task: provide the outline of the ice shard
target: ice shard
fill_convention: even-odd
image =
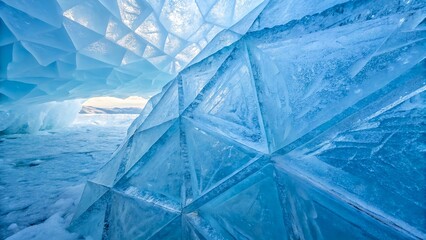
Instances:
[[[127,139],[108,163],[87,186],[70,229],[95,239],[371,239],[426,239],[426,141],[426,62],[425,1],[362,1],[325,1],[317,6],[311,1],[271,1],[260,13],[248,32],[238,41],[197,63],[185,68],[152,99],[140,116],[129,129]],[[210,20],[220,25],[229,20],[224,16],[235,3],[250,6],[251,1],[218,1],[224,5],[214,6],[201,0],[198,5],[203,15],[206,11]],[[184,27],[179,34],[190,31]],[[162,11],[170,11],[167,5]]]

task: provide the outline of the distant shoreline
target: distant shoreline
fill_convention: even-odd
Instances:
[[[88,106],[83,106],[79,113],[82,114],[140,114],[140,112],[144,109],[142,108],[131,107],[125,108],[103,108]]]

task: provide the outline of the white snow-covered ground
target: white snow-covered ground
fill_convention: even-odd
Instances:
[[[80,114],[72,125],[66,128],[55,130],[39,132],[35,134],[20,134],[0,136],[0,239],[76,239],[76,235],[65,230],[75,210],[84,186],[85,181],[93,177],[97,170],[109,159],[111,155],[125,137],[127,128],[137,115],[131,114]]]

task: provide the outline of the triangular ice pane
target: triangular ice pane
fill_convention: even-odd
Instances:
[[[88,181],[85,187],[82,195],[77,209],[73,217],[75,220],[95,202],[105,194],[109,189],[110,188]]]
[[[186,140],[188,151],[188,155],[190,162],[194,197],[197,197],[207,190],[213,187],[220,181],[233,174],[238,169],[247,163],[257,155],[251,149],[238,144],[233,143],[220,135],[210,133],[201,129],[191,121],[183,120],[184,125]]]
[[[181,215],[179,216],[172,221],[157,232],[152,236],[148,239],[151,240],[157,240],[170,239],[177,240],[182,239],[182,233],[183,235],[182,228],[182,224],[183,224]]]
[[[180,156],[180,133],[178,124],[176,122],[163,137],[153,146],[149,152],[130,169],[121,179],[114,188],[120,189],[124,191],[130,188],[134,188],[141,192],[147,192],[155,195],[159,198],[164,198],[169,199],[178,203],[181,201],[181,196],[182,174],[183,162]]]
[[[108,227],[106,234],[107,239],[147,239],[157,231],[166,225],[178,215],[177,213],[168,211],[154,204],[141,199],[134,195],[128,195],[130,193],[114,192],[112,193],[110,210],[108,218]]]
[[[82,214],[78,218],[74,219],[69,228],[72,231],[76,231],[83,236],[88,237],[94,240],[101,240],[105,226],[105,218],[107,211],[108,205],[111,199],[111,195],[109,191],[93,204]]]
[[[240,57],[231,58],[226,61],[227,68],[224,68],[218,78],[211,82],[212,86],[203,94],[204,96],[201,102],[193,112],[191,117],[195,120],[201,122],[212,131],[218,132],[243,144],[262,152],[268,152],[264,130],[255,88],[251,72],[251,68],[246,49],[244,45],[240,45],[238,49],[234,50],[233,55]]]
[[[281,239],[285,238],[287,234],[284,225],[282,212],[277,189],[273,176],[273,168],[269,165],[258,172],[254,174],[200,208],[199,213],[201,217],[206,219],[213,218],[215,222],[213,226],[217,224],[235,239]]]

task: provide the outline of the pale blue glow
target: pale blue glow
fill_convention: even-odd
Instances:
[[[8,42],[2,45],[10,54],[6,84],[1,93],[16,102],[33,98],[22,93],[43,87],[53,88],[53,84],[29,83],[20,80],[35,74],[60,73],[75,75],[64,90],[71,96],[92,94],[98,91],[124,92],[135,85],[147,92],[162,85],[162,91],[149,100],[141,114],[131,125],[124,143],[117,149],[112,158],[86,186],[69,230],[95,239],[426,239],[426,137],[426,59],[426,1],[375,0],[351,1],[253,1],[233,0],[203,1],[64,1],[53,2],[63,16],[45,15],[34,9],[24,9],[21,1],[0,2],[3,25],[11,31]],[[60,54],[71,51],[44,48],[40,56],[36,43],[26,43],[33,35],[9,24],[14,18],[9,13],[19,9],[41,20],[29,20],[32,24],[38,21],[63,30],[56,30],[69,40],[73,61]],[[21,59],[29,55],[43,71],[25,72]],[[34,33],[41,33],[47,29],[41,23],[34,25]],[[48,99],[63,95],[52,90],[52,94],[40,94]],[[46,36],[44,44],[53,40]]]

